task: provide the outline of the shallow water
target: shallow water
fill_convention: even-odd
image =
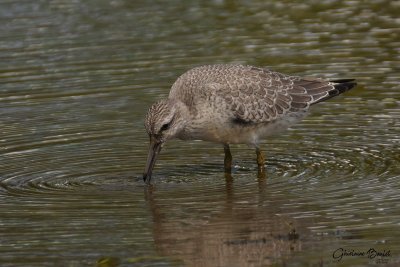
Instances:
[[[400,35],[399,4],[394,1],[316,1],[307,5],[292,1],[208,1],[167,1],[57,1],[1,1],[0,11],[0,140],[0,266],[339,266],[397,266],[400,261],[400,85]],[[145,188],[141,176],[146,159],[148,138],[143,127],[143,118],[151,102],[166,96],[175,78],[191,67],[211,63],[241,63],[268,67],[281,72],[299,75],[317,75],[327,78],[357,78],[359,86],[349,93],[313,107],[309,117],[283,134],[267,140],[262,145],[267,155],[267,179],[257,179],[254,150],[244,145],[232,146],[235,168],[231,177],[223,176],[223,147],[211,143],[172,141],[165,146],[154,170],[155,188]],[[343,251],[366,252],[371,248],[387,254],[381,257],[349,256],[333,259]]]

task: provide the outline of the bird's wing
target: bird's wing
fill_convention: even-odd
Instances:
[[[214,88],[210,91],[216,91],[218,96],[222,98],[231,112],[233,122],[245,124],[270,122],[290,112],[306,111],[310,105],[317,103],[346,91],[354,86],[350,80],[345,80],[329,82],[325,80],[313,78],[302,78],[295,76],[290,76],[264,69],[254,67],[250,67],[237,72],[233,75],[226,75],[224,82],[212,83],[206,85]],[[343,86],[344,84],[352,84],[350,86]]]

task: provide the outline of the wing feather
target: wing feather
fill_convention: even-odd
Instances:
[[[273,121],[280,117],[284,116],[288,113],[306,111],[312,105],[330,98],[353,88],[356,84],[353,80],[347,79],[331,81],[315,78],[291,76],[276,72],[267,69],[240,65],[211,65],[194,68],[185,73],[176,81],[171,90],[170,97],[174,97],[179,99],[191,107],[196,113],[196,96],[201,95],[214,104],[212,100],[216,97],[221,99],[230,112],[231,120],[243,124],[265,123]]]

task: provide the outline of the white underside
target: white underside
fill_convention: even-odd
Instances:
[[[307,112],[302,112],[300,113],[294,113],[288,114],[283,117],[279,118],[272,122],[266,123],[243,125],[238,125],[224,119],[218,120],[204,120],[208,122],[212,121],[214,123],[203,123],[199,121],[195,123],[196,127],[188,127],[184,134],[178,137],[182,139],[201,140],[222,143],[235,144],[242,143],[257,146],[260,140],[285,130],[289,127],[295,124],[304,118],[307,114]]]

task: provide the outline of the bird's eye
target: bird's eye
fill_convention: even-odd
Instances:
[[[160,128],[160,132],[163,131],[167,130],[170,126],[171,124],[171,122],[170,122],[168,123],[167,123],[161,126],[163,127]]]

